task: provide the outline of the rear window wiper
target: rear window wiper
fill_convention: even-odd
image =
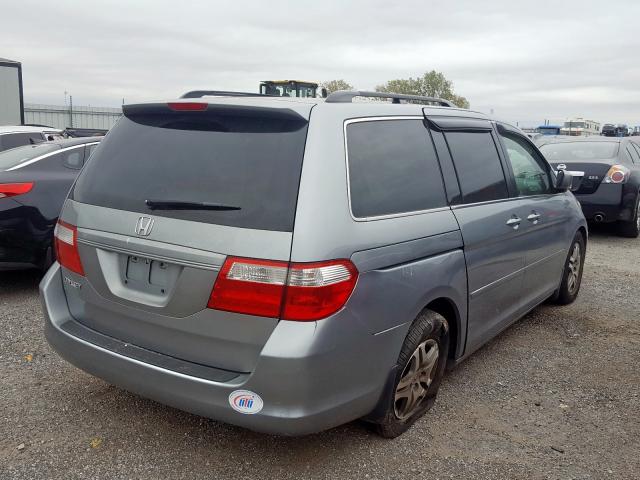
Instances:
[[[160,200],[146,199],[145,203],[149,209],[154,210],[204,210],[227,211],[241,210],[242,207],[217,203],[203,202],[177,201],[178,200]]]

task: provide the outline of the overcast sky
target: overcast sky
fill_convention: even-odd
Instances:
[[[34,2],[25,0],[4,0],[0,12],[0,56],[22,62],[26,103],[64,104],[66,90],[77,105],[110,106],[154,99],[175,97],[192,88],[257,90],[260,79],[300,78],[319,81],[342,78],[361,89],[371,89],[389,79],[417,76],[431,69],[442,71],[454,84],[456,92],[469,98],[472,108],[524,126],[537,125],[547,118],[556,123],[578,115],[598,121],[640,125],[640,0],[593,1],[476,1],[298,1],[169,1],[159,0]]]

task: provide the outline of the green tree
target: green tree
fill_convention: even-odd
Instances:
[[[343,79],[334,79],[336,80],[331,80],[321,83],[321,87],[326,88],[328,93],[331,93],[340,90],[354,90],[354,87]]]
[[[450,101],[460,108],[469,108],[469,103],[467,99],[454,93],[452,82],[445,77],[443,73],[432,70],[417,78],[399,79],[391,80],[382,85],[376,86],[376,91],[381,92],[385,92],[426,96],[442,98]]]

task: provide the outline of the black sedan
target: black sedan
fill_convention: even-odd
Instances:
[[[14,148],[0,153],[0,270],[31,268],[47,269],[55,257],[53,249],[53,231],[60,211],[67,194],[78,173],[102,137],[62,140]]]
[[[640,228],[639,204],[640,198],[640,144],[630,137],[608,137],[590,136],[588,137],[555,137],[542,144],[539,148],[550,164],[557,169],[584,171],[584,177],[579,188],[574,194],[581,204],[585,217],[591,222],[616,222],[620,235],[634,238],[639,236]]]

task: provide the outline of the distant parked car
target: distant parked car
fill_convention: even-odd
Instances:
[[[48,141],[58,140],[63,138],[63,134],[62,130],[44,126],[0,126],[0,152],[9,149],[21,146]]]
[[[630,138],[618,137],[592,137],[581,138],[551,138],[539,148],[552,166],[559,170],[573,170],[584,171],[584,178],[575,195],[580,202],[587,220],[598,222],[617,222],[620,235],[628,237],[638,237],[640,230],[639,204],[640,198],[640,145]]]
[[[601,135],[609,137],[624,137],[629,135],[629,131],[627,126],[623,124],[613,125],[615,124],[605,124],[602,128]]]
[[[53,231],[62,205],[71,186],[84,163],[102,138],[66,139],[14,148],[0,153],[0,270],[35,268],[46,269],[54,260],[53,244]]]

